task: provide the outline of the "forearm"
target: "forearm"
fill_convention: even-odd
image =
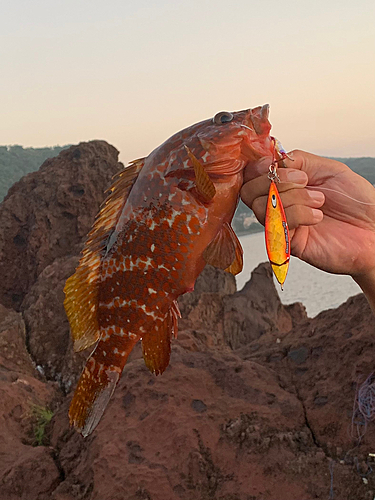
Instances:
[[[372,310],[375,315],[375,268],[372,271],[363,275],[357,276],[353,276],[353,278],[360,287],[365,295],[370,305]]]

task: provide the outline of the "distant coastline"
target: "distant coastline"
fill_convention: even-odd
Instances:
[[[29,147],[25,148],[19,145],[5,146],[0,146],[0,203],[6,195],[10,187],[22,177],[27,174],[38,170],[45,160],[55,157],[64,149],[70,147],[69,145],[51,147],[37,148]],[[249,234],[254,234],[263,230],[263,226],[258,223],[251,209],[240,201],[232,221],[232,225],[237,235],[241,236]],[[371,157],[364,157],[352,158],[332,158],[346,164],[355,172],[367,179],[371,184],[375,185],[375,158]]]

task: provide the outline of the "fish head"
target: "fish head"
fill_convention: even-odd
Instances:
[[[204,166],[206,170],[214,175],[232,175],[241,171],[248,165],[262,157],[267,156],[272,157],[274,145],[270,136],[271,125],[268,119],[269,113],[269,104],[250,109],[233,112],[221,111],[212,118],[193,126],[191,135],[185,134],[185,143],[194,153]]]

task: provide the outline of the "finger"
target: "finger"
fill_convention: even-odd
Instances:
[[[318,193],[322,196],[315,196],[311,197],[311,192],[304,190],[291,190],[281,195],[282,202],[284,207],[285,213],[289,228],[292,229],[296,228],[300,225],[310,225],[315,224],[321,221],[323,217],[323,212],[317,209],[324,204],[324,194]],[[255,199],[252,208],[256,217],[261,224],[265,225],[265,218],[268,196],[264,196]]]
[[[288,157],[283,162],[286,167],[297,170],[301,170],[307,173],[311,183],[314,184],[320,180],[333,176],[340,172],[346,171],[350,168],[338,161],[319,156],[303,151],[297,149],[288,153]],[[249,164],[244,171],[244,182],[247,182],[266,173],[267,172],[272,161],[272,157],[263,157],[258,162]],[[283,170],[280,165],[278,172]]]
[[[288,158],[284,159],[284,163],[286,167],[304,171],[308,174],[310,184],[314,184],[319,180],[325,179],[336,175],[340,172],[346,171],[349,167],[348,167],[340,162],[328,158],[322,157],[300,150],[294,150],[288,153]]]
[[[320,209],[312,208],[302,205],[294,205],[284,210],[288,224],[289,229],[292,230],[297,228],[300,226],[309,226],[317,224],[323,220],[323,213]]]
[[[241,190],[241,198],[244,203],[251,208],[253,203],[256,198],[266,195],[268,193],[270,182],[267,175],[262,175],[251,180],[244,184]],[[295,169],[290,168],[286,169],[278,169],[278,174],[280,178],[280,183],[276,184],[280,193],[284,192],[290,189],[301,188],[306,187],[308,180],[306,173]]]
[[[325,201],[325,196],[322,192],[318,191],[314,191],[306,189],[292,189],[280,194],[280,196],[284,209],[291,207],[294,205],[301,205],[306,206],[312,208],[321,208]]]

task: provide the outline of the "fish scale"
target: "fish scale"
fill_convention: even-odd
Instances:
[[[135,160],[116,177],[87,240],[79,266],[65,286],[65,305],[76,349],[80,350],[96,342],[96,347],[88,360],[77,386],[69,411],[70,420],[84,436],[90,434],[99,421],[117,384],[128,357],[135,344],[141,340],[144,359],[147,367],[155,374],[162,373],[169,364],[172,336],[176,337],[179,312],[176,300],[182,294],[192,290],[196,279],[207,263],[237,274],[242,268],[242,248],[230,225],[238,200],[243,180],[243,170],[250,162],[271,154],[273,144],[269,136],[268,105],[233,113],[221,113],[214,118],[196,124],[174,135],[144,159]]]

